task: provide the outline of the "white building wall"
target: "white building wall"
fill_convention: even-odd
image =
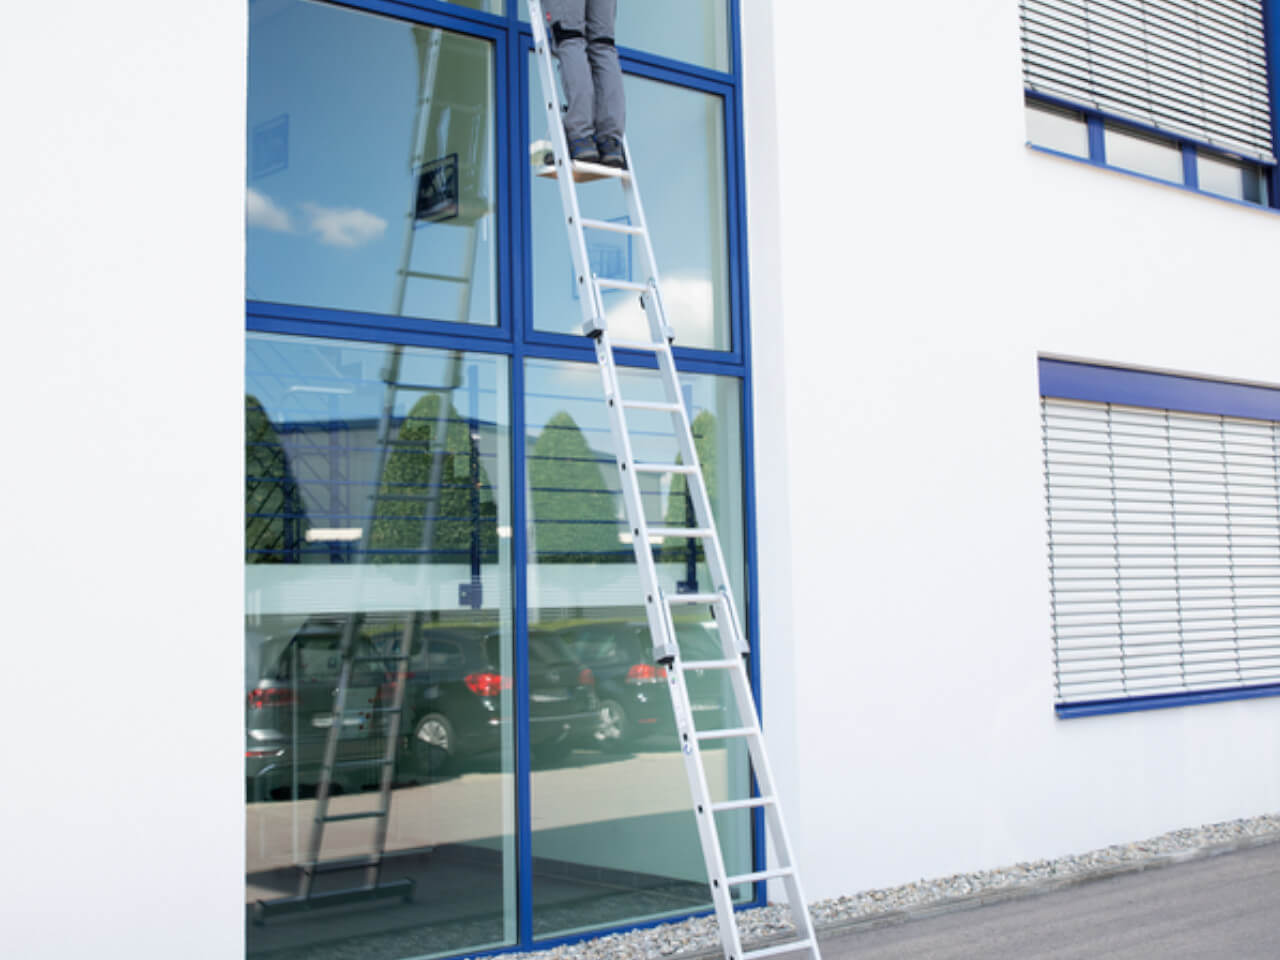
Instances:
[[[1054,719],[1037,354],[1045,353],[1280,384],[1280,328],[1273,279],[1280,217],[1033,152],[1025,146],[1016,0],[927,0],[911,4],[779,4],[744,0],[748,169],[765,718],[772,743],[795,751],[782,760],[783,788],[811,898],[1130,841],[1174,828],[1280,808],[1280,700],[1260,700],[1064,721]]]
[[[0,695],[5,720],[0,757],[0,848],[4,853],[0,916],[4,955],[17,958],[132,957],[236,958],[243,955],[243,715],[238,691],[242,644],[243,215],[245,10],[242,4],[70,1],[8,8],[0,42],[0,86],[4,90],[3,247],[5,457],[0,480],[5,511],[4,650]]]

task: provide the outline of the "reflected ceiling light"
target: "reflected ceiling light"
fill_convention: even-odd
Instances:
[[[508,525],[501,525],[497,527],[496,532],[498,537],[504,539],[510,539],[512,535],[512,528]]]
[[[360,539],[363,532],[361,528],[311,528],[306,531],[305,538],[308,543],[321,542],[352,542]]]
[[[354,389],[349,387],[329,387],[305,385],[294,385],[289,387],[287,392],[315,393],[320,394],[343,395],[350,395],[354,393]]]

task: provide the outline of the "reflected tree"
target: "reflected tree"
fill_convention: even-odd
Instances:
[[[299,489],[285,450],[267,413],[258,399],[250,394],[245,396],[245,539],[246,563],[295,563],[299,561],[306,516]]]
[[[460,415],[450,401],[441,413],[442,397],[432,393],[418,400],[405,418],[391,447],[377,492],[370,537],[370,561],[386,563],[426,562],[463,563],[477,553],[480,557],[497,555],[497,511],[491,483],[480,462],[472,425]],[[439,484],[432,486],[433,467],[438,470]],[[433,434],[439,429],[443,440],[438,446]]]
[[[601,455],[590,447],[580,428],[569,413],[562,411],[552,416],[531,448],[529,459],[529,475],[532,493],[535,546],[539,562],[582,563],[618,562],[628,560],[632,554],[618,539],[618,507],[614,492],[606,483],[601,467]]]

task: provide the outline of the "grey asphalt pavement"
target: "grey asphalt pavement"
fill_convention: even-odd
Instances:
[[[1058,960],[1224,958],[1235,960],[1280,960],[1280,842],[1164,868],[1086,882],[1050,893],[857,932],[821,942],[824,960],[970,960]]]

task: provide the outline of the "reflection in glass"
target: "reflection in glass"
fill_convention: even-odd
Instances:
[[[357,942],[361,957],[389,960],[502,945],[515,941],[513,663],[506,360],[492,356],[255,334],[247,342],[246,427],[246,910],[248,955],[345,957]],[[347,869],[318,875],[303,911],[289,904],[306,890],[302,875],[315,847],[319,863],[378,860],[378,877]],[[316,826],[327,791],[327,815],[341,819]],[[351,902],[331,895],[355,889]],[[369,888],[397,894],[371,898]]]
[[[1251,203],[1268,204],[1266,178],[1262,169],[1257,165],[1202,151],[1197,153],[1197,167],[1199,188],[1207,192]]]
[[[1176,183],[1184,182],[1182,154],[1177,144],[1150,135],[1106,125],[1104,134],[1106,164]]]
[[[723,101],[717,96],[633,76],[625,76],[629,129],[628,138],[635,164],[645,182],[662,186],[644,193],[645,211],[660,272],[664,303],[679,346],[731,350]],[[533,176],[531,168],[532,235],[540,239],[533,246],[534,323],[537,329],[560,333],[578,333],[583,322],[556,181]],[[587,240],[592,266],[600,276],[643,281],[635,238],[621,233],[590,231]],[[618,184],[611,179],[579,185],[578,194],[583,217],[629,223],[627,206]],[[633,293],[613,290],[603,292],[609,330],[618,336],[649,339],[644,312]],[[530,77],[535,79],[530,92],[531,139],[536,142],[547,136],[538,100],[535,64],[530,60]]]
[[[493,110],[493,53],[488,41],[306,0],[253,0],[249,33],[246,295],[250,299],[490,325],[496,324]]]
[[[620,3],[618,7],[615,39],[618,45],[724,72],[731,70],[727,0],[647,0],[642,4]],[[517,0],[521,19],[527,22],[528,13],[526,0]]]
[[[1086,159],[1089,153],[1087,125],[1082,115],[1077,112],[1028,101],[1026,112],[1027,138],[1031,144]]]
[[[709,905],[705,873],[682,760],[676,744],[664,669],[654,661],[631,539],[625,523],[611,433],[595,366],[538,360],[526,363],[526,449],[528,485],[531,714],[542,704],[538,683],[563,698],[575,681],[593,689],[599,708],[591,728],[550,743],[534,728],[532,789],[534,930],[539,937],[698,909]],[[687,374],[681,379],[735,591],[742,597],[743,557],[740,391],[736,379]],[[668,591],[712,589],[704,559],[689,540],[656,545],[660,583]],[[749,770],[742,742],[708,742],[703,755],[715,799],[746,797]],[[628,418],[636,459],[672,463],[679,459],[669,414],[638,410]],[[647,517],[662,524],[693,524],[682,482],[649,474],[642,488]],[[705,730],[726,725],[719,711],[731,699],[723,670],[688,675],[696,723]],[[682,653],[690,659],[719,659],[719,637],[707,608],[683,608],[677,626]],[[749,872],[751,855],[750,815],[739,809],[718,815],[722,846],[731,873]],[[620,385],[628,400],[661,399],[656,371],[622,368]]]
[[[505,12],[505,5],[504,0],[443,0],[455,5],[478,11],[492,13],[500,15]],[[512,0],[523,6],[525,0]]]

